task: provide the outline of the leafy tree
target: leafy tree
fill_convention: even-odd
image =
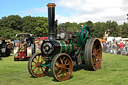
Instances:
[[[35,28],[36,34],[36,36],[47,36],[48,30],[48,22],[47,18],[43,17],[39,17],[37,21],[37,27]]]
[[[92,37],[103,38],[104,33],[105,29],[105,23],[101,22],[96,22],[98,23],[94,23],[92,30],[93,30],[92,35]]]
[[[23,21],[22,27],[22,31],[25,32],[29,33],[36,34],[36,30],[35,29],[37,26],[37,21],[36,17],[26,16],[24,18],[23,16],[22,23]]]
[[[122,25],[122,37],[127,38],[128,36],[128,23],[123,22],[125,23]]]
[[[67,22],[65,23],[60,24],[66,28],[63,29],[66,29],[68,31],[72,31],[73,32],[78,31],[77,25],[78,24],[74,22],[74,23]],[[59,27],[61,27],[60,25]]]
[[[20,30],[21,32],[22,20],[21,22],[21,17],[18,15],[11,15],[7,17],[2,17],[2,19],[0,21],[0,27],[6,27],[11,28],[15,30]]]
[[[86,22],[86,25],[91,28],[93,27],[93,22],[89,20],[89,21]]]
[[[5,28],[1,29],[0,34],[1,36],[0,37],[4,37],[12,39],[16,39],[16,36],[14,36],[18,33],[20,33],[20,31],[18,30],[14,30],[10,28],[6,27],[8,28]]]

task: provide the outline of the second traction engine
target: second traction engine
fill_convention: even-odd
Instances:
[[[81,30],[80,32],[68,32],[62,28],[55,32],[55,30],[58,28],[56,28],[55,15],[55,6],[57,6],[53,3],[50,3],[46,6],[48,6],[48,39],[43,42],[41,46],[41,53],[36,53],[31,56],[28,63],[28,69],[30,74],[34,77],[41,77],[45,75],[48,71],[50,67],[51,69],[51,71],[54,78],[58,81],[62,81],[66,80],[70,77],[73,70],[73,62],[77,64],[77,65],[81,64],[85,64],[85,68],[96,71],[96,70],[100,69],[101,65],[102,55],[102,50],[100,42],[97,38],[91,38],[91,32],[89,27],[88,26],[84,26]]]

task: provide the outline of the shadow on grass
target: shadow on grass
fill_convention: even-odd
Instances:
[[[82,70],[80,69],[88,70],[85,64],[80,64],[82,65],[77,65],[73,66],[73,71],[77,71]]]
[[[53,77],[51,73],[51,71],[49,71],[46,73],[47,74],[43,76]],[[32,78],[39,78],[37,77],[29,76]]]
[[[73,77],[71,74],[70,78],[66,79],[69,80],[73,78]],[[58,82],[60,81],[58,81],[55,79],[54,79],[51,81]]]
[[[1,56],[0,59],[1,60],[2,60]]]
[[[0,56],[0,60],[2,60],[2,58],[7,58],[13,55],[11,54],[8,56]]]
[[[45,73],[47,74],[43,76],[53,77],[51,73],[51,72],[50,70],[48,73]],[[60,82],[58,81],[57,80],[53,78],[52,81],[56,82]],[[72,74],[68,80],[73,78]],[[31,77],[29,78],[39,78],[37,77],[29,76]]]
[[[8,55],[10,56],[0,56],[2,58],[4,58],[9,57],[14,55],[12,54]]]

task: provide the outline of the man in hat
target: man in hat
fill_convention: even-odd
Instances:
[[[81,27],[82,29],[84,25],[81,25]]]

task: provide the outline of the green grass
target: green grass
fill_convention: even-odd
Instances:
[[[76,66],[74,68],[74,72],[73,70],[71,78],[65,81],[61,82],[59,82],[55,81],[51,75],[51,74],[50,70],[46,75],[46,76],[38,78],[33,78],[29,73],[27,68],[28,62],[26,61],[14,61],[13,59],[13,55],[12,55],[9,57],[2,57],[2,60],[0,60],[0,85],[128,85],[128,56],[115,55],[104,53],[103,52],[102,66],[100,70],[96,71],[89,71],[84,69],[85,66],[84,65]]]

